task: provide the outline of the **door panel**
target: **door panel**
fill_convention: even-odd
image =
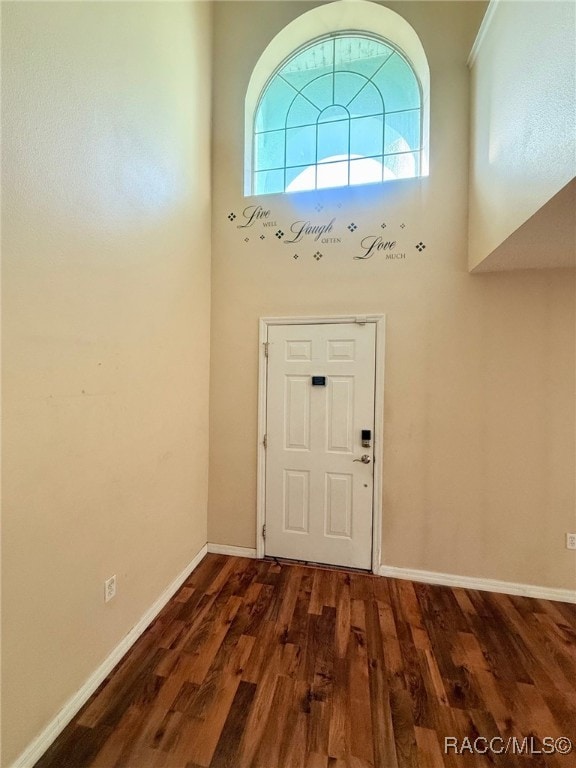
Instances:
[[[326,504],[325,535],[343,537],[350,539],[352,534],[351,524],[352,520],[352,497],[353,479],[351,474],[346,475],[331,473],[326,474]]]
[[[297,376],[287,376],[285,382],[285,402],[284,406],[285,420],[285,449],[290,450],[310,450],[310,400],[309,377]]]
[[[309,472],[305,471],[284,470],[284,530],[287,532],[309,533],[309,511],[310,507],[309,490]]]
[[[354,384],[353,376],[340,377],[330,377],[327,388],[327,442],[326,451],[331,452],[345,452],[349,454],[353,451]]]
[[[266,492],[266,530],[265,551],[268,555],[370,569],[371,564],[372,534],[373,466],[357,461],[363,453],[372,457],[372,450],[361,446],[361,430],[374,428],[375,324],[336,323],[303,325],[269,326],[268,333]],[[319,377],[315,385],[311,377]]]

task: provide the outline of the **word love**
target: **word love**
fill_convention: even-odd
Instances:
[[[322,236],[332,231],[334,225],[335,219],[334,217],[328,224],[313,224],[309,221],[296,221],[291,226],[291,232],[295,235],[293,239],[283,241],[286,243],[296,243],[302,240],[306,236],[314,235],[314,241],[318,241]]]
[[[361,242],[361,246],[365,251],[364,255],[355,256],[354,259],[367,259],[372,257],[376,253],[382,251],[392,251],[396,246],[398,241],[384,241],[381,236],[367,236]]]
[[[251,227],[255,222],[265,220],[270,216],[270,210],[265,209],[260,205],[255,206],[249,206],[244,209],[243,215],[246,220],[244,224],[239,224],[237,228],[244,228]],[[267,222],[265,226],[275,225],[275,222]]]

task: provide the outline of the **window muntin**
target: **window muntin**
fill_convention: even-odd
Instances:
[[[380,182],[392,179],[419,176],[421,171],[422,137],[421,88],[413,69],[400,51],[381,39],[350,33],[314,41],[288,58],[276,71],[263,90],[255,113],[253,156],[253,194],[264,194]]]

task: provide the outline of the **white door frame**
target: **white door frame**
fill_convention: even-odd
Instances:
[[[263,559],[265,552],[265,544],[263,529],[265,523],[266,473],[266,453],[264,442],[266,431],[267,365],[267,351],[268,327],[274,325],[328,324],[339,323],[374,323],[376,327],[375,392],[375,412],[373,458],[373,509],[372,532],[372,572],[378,574],[381,563],[382,513],[382,484],[384,392],[385,318],[383,314],[357,315],[340,316],[265,317],[259,319],[259,372],[258,397],[257,491],[256,526],[256,556]]]

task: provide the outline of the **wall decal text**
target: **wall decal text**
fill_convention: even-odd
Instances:
[[[391,251],[397,246],[397,241],[390,241],[392,240],[385,241],[381,236],[375,235],[371,235],[362,239],[361,246],[364,249],[365,253],[354,257],[356,259],[367,259],[372,257],[376,253],[382,251]]]
[[[286,244],[299,242],[306,236],[315,235],[314,240],[317,242],[324,235],[332,231],[335,222],[335,218],[332,218],[330,222],[326,224],[313,224],[309,221],[297,221],[292,224],[289,230],[295,235],[293,239],[284,241]]]
[[[244,224],[239,224],[237,228],[246,228],[252,226],[257,221],[266,220],[270,215],[270,209],[265,209],[260,205],[256,206],[249,206],[244,209],[242,214],[246,220]],[[275,226],[275,222],[270,222],[265,224],[265,226]]]
[[[249,244],[248,251],[257,246],[270,252],[277,247],[297,244],[300,250],[309,242],[312,246],[306,255],[301,251],[297,254],[291,248],[283,251],[295,261],[305,261],[311,257],[316,261],[329,260],[325,257],[338,254],[359,261],[371,259],[376,255],[378,261],[383,262],[398,260],[409,261],[413,258],[413,247],[419,254],[430,253],[424,241],[405,243],[405,235],[410,229],[410,223],[400,218],[392,218],[381,208],[368,230],[362,211],[355,208],[346,213],[340,214],[337,209],[348,210],[342,201],[323,202],[317,199],[308,201],[301,212],[292,214],[302,216],[298,220],[286,221],[286,212],[257,203],[249,205],[241,209],[240,205],[234,210],[229,208],[226,216],[229,222],[234,224],[233,230],[252,229],[251,233],[243,232],[240,239]],[[314,252],[311,248],[320,246],[323,250]],[[371,230],[380,234],[365,234]]]

